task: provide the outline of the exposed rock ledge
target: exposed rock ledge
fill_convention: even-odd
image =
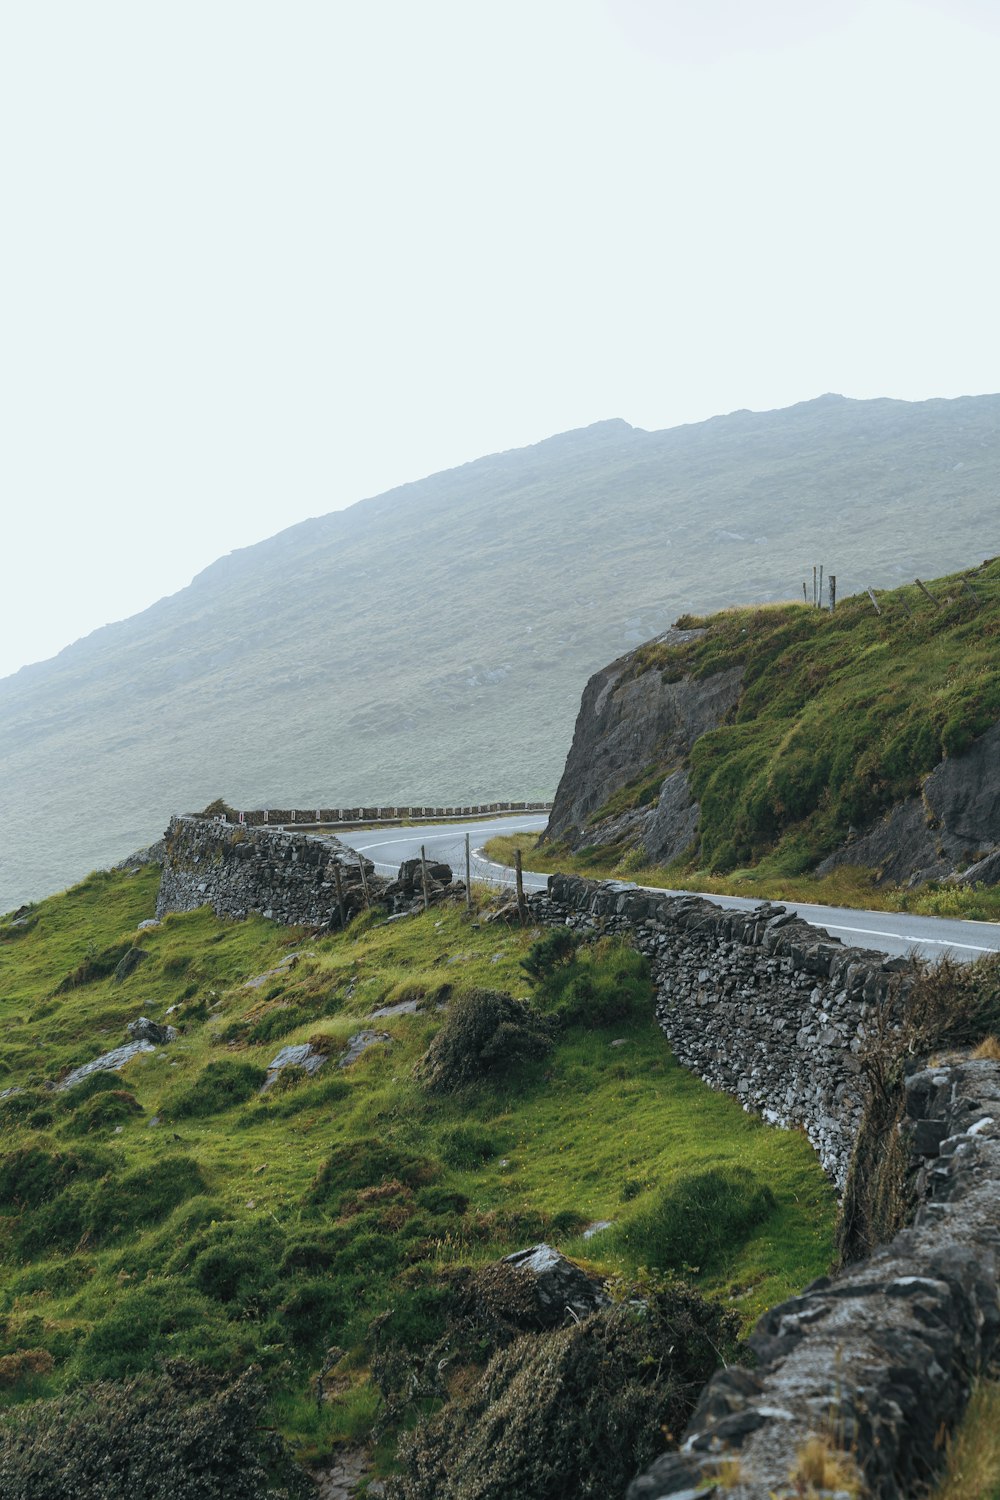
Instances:
[[[859,865],[876,870],[879,883],[914,884],[933,879],[958,878],[967,883],[995,884],[1000,878],[1000,723],[976,741],[966,754],[942,761],[927,777],[921,795],[898,805],[877,824],[836,851],[820,864],[816,873],[824,875],[841,865]]]
[[[665,682],[659,666],[633,675],[629,670],[635,654],[628,654],[595,674],[586,684],[566,765],[554,801],[545,837],[565,839],[572,847],[616,840],[627,834],[631,841],[642,842],[648,857],[666,863],[688,848],[698,830],[699,808],[690,796],[684,763],[696,739],[721,723],[738,699],[743,669],[733,668],[703,679],[682,678],[675,682]],[[658,804],[626,812],[595,830],[588,821],[623,785],[655,764],[670,770],[660,788]],[[673,646],[695,638],[704,632],[674,627],[656,640]]]

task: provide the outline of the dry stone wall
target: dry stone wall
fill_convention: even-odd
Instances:
[[[219,916],[242,918],[254,912],[288,925],[339,926],[339,911],[334,866],[339,863],[346,915],[351,917],[363,904],[358,855],[334,839],[282,832],[272,828],[254,828],[192,817],[174,817],[165,834],[164,860],[156,915],[193,910],[208,903]],[[374,868],[366,860],[366,871]]]
[[[959,1421],[976,1378],[997,1364],[1000,1339],[1000,1064],[954,1057],[935,1067],[915,1065],[907,1083],[902,1134],[909,1149],[911,1191],[918,1208],[912,1225],[871,1256],[765,1313],[749,1339],[756,1367],[723,1369],[709,1382],[677,1452],[665,1454],[631,1484],[625,1500],[788,1500],[800,1494],[865,1494],[875,1500],[909,1500],[925,1491],[941,1462],[941,1437]],[[578,929],[626,933],[652,959],[659,1021],[680,1061],[775,1123],[803,1125],[831,1176],[843,1184],[864,1101],[858,1054],[874,1008],[904,998],[915,977],[911,964],[845,946],[776,906],[733,912],[696,897],[665,897],[620,884],[557,876],[532,904],[540,920],[565,922]],[[840,1458],[841,1478],[827,1489],[810,1487],[801,1466],[808,1443],[817,1440]]]
[[[913,1225],[869,1258],[833,1279],[822,1278],[793,1299],[766,1312],[748,1341],[758,1360],[755,1370],[732,1368],[718,1372],[704,1392],[678,1452],[662,1456],[628,1488],[627,1500],[701,1500],[714,1494],[729,1500],[769,1500],[829,1490],[808,1489],[795,1480],[808,1439],[819,1436],[859,1471],[864,1493],[879,1500],[910,1500],[925,1492],[941,1461],[941,1437],[960,1418],[977,1375],[994,1365],[1000,1348],[1000,1193],[1000,1066],[995,1062],[965,1060],[915,1073],[907,1082],[904,1133],[909,1143],[919,1206]],[[714,1487],[725,1466],[727,1484]]]
[[[547,895],[533,898],[534,911],[545,920],[563,920],[578,928],[625,932],[652,960],[658,1020],[679,1061],[715,1088],[730,1092],[772,1124],[803,1127],[829,1175],[843,1187],[864,1103],[859,1056],[871,1011],[914,982],[912,965],[873,951],[849,948],[778,906],[763,905],[749,912],[725,909],[698,897],[660,895],[613,882],[599,883],[561,874],[551,878]]]

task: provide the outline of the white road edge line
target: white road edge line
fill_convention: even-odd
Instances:
[[[920,937],[877,929],[852,927],[825,919],[819,923],[832,932],[845,932],[865,936],[881,936],[916,947],[921,944],[981,953],[996,953],[998,948],[961,942],[955,939]],[[514,872],[512,868],[486,858],[482,845],[470,851],[478,864],[506,875],[513,876]],[[354,846],[358,853],[398,842],[397,838],[360,846]],[[789,907],[800,911],[805,908],[818,912],[831,909],[808,903],[802,903],[800,907],[788,902]],[[449,833],[431,836],[434,840],[455,837]],[[658,893],[661,888],[645,887],[636,888]],[[547,872],[525,872],[541,876]],[[383,869],[392,870],[391,866],[383,865]],[[710,894],[703,899],[713,900]]]

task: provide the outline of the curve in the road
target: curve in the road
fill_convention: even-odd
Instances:
[[[971,961],[987,953],[1000,952],[1000,924],[881,911],[832,907],[806,903],[784,902],[786,908],[852,946],[869,947],[895,957],[915,953],[935,961],[947,955],[961,961]],[[448,825],[430,825],[400,829],[393,837],[384,837],[388,830],[358,830],[340,836],[343,842],[374,860],[378,873],[394,874],[403,860],[418,856],[421,845],[448,863],[460,874],[464,867],[465,833],[469,833],[476,843],[473,853],[473,878],[503,884],[513,884],[514,871],[485,858],[482,845],[498,834],[541,830],[547,821],[544,816],[522,816]],[[762,903],[756,899],[704,893],[704,898],[722,907],[750,910]],[[523,880],[528,890],[545,890],[548,875],[525,871]],[[690,895],[695,893],[640,887],[674,895]],[[625,888],[635,888],[624,882],[615,882]]]

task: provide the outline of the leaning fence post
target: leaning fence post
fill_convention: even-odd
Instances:
[[[831,613],[835,612],[836,602],[836,575],[830,575],[828,580],[829,586],[830,608]]]
[[[936,608],[940,608],[941,604],[923,583],[918,578],[914,581],[921,590]]]
[[[366,909],[371,909],[371,902],[369,889],[363,854],[359,853],[359,866]]]
[[[334,861],[334,874],[341,929],[346,926],[346,920],[342,881],[342,876],[339,861]]]
[[[424,910],[429,908],[429,899],[428,880],[426,863],[425,846],[422,844],[420,852],[423,898]]]
[[[872,588],[865,589],[866,590],[875,609],[876,614],[880,616],[882,612],[879,606]]]

